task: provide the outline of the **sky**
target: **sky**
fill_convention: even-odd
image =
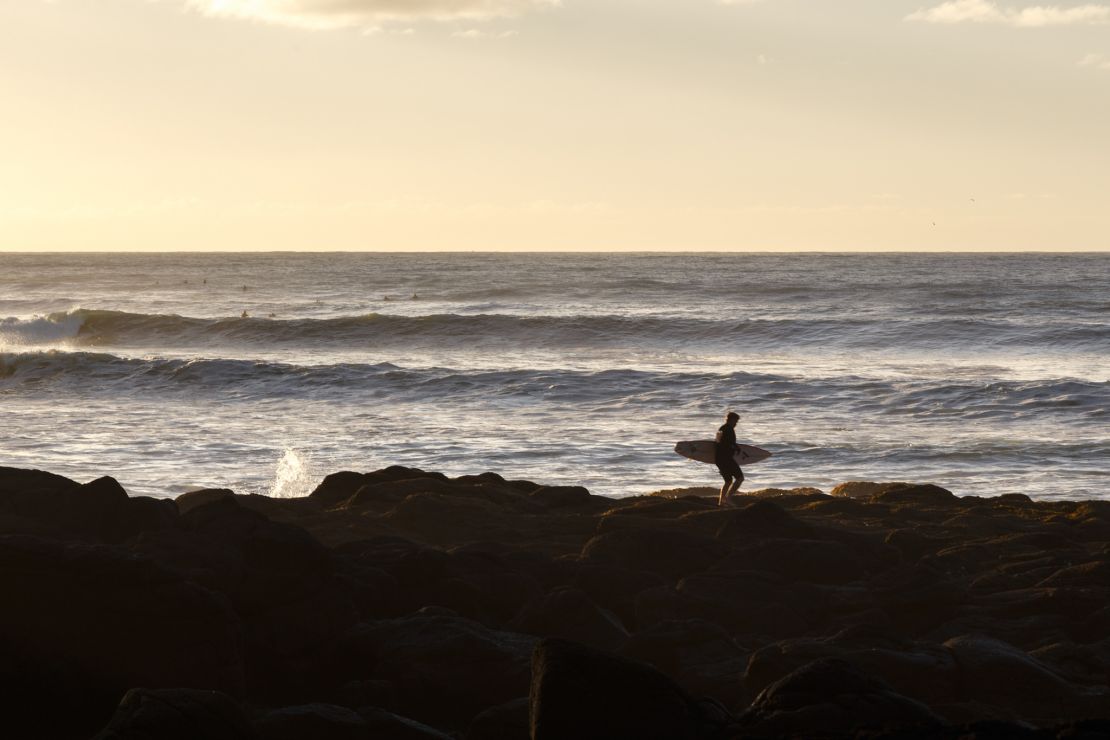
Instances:
[[[0,0],[0,250],[836,250],[1110,250],[1110,2],[1038,5],[1007,0],[205,0]]]

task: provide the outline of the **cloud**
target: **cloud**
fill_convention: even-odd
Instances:
[[[236,18],[311,29],[361,28],[373,29],[384,23],[428,20],[441,21],[471,20],[480,21],[500,17],[512,17],[531,10],[561,5],[561,0],[185,0],[185,6],[208,16]]]
[[[451,36],[459,38],[474,39],[499,39],[510,38],[517,35],[517,31],[513,29],[495,32],[472,28],[471,29],[461,30],[452,32]]]
[[[1079,62],[1079,67],[1093,68],[1108,71],[1110,71],[1110,57],[1097,53],[1091,53],[1084,56]]]
[[[1002,7],[991,0],[950,0],[932,8],[920,9],[907,16],[905,20],[944,24],[971,23],[987,23],[1028,28],[1088,24],[1110,23],[1110,5],[1089,4],[1067,7],[1055,6],[1032,6],[1020,9]]]

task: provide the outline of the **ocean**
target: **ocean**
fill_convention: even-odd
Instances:
[[[711,438],[730,408],[739,412],[738,439],[774,451],[773,459],[747,469],[745,488],[831,486],[849,480],[932,482],[965,496],[1022,493],[1041,499],[1110,498],[1110,254],[496,254],[490,253],[0,254],[0,466],[41,468],[83,481],[112,474],[134,495],[171,496],[206,486],[277,496],[305,495],[327,473],[402,464],[456,475],[489,471],[551,484],[584,485],[600,495],[624,496],[683,486],[720,485],[715,468],[684,460],[672,451],[678,440]]]

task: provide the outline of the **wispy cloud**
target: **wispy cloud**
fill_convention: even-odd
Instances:
[[[518,34],[517,30],[490,31],[474,28],[454,31],[451,35],[456,38],[475,39],[501,39],[510,38]]]
[[[1079,62],[1079,67],[1093,68],[1108,71],[1110,71],[1110,58],[1103,54],[1097,53],[1091,53],[1084,56]]]
[[[372,29],[384,23],[428,20],[441,21],[471,20],[478,21],[501,17],[511,17],[536,9],[561,5],[561,0],[185,0],[185,6],[208,16],[237,18],[311,29],[357,28]]]
[[[920,9],[909,15],[905,20],[944,24],[973,23],[985,23],[1027,28],[1089,24],[1110,23],[1110,5],[1090,4],[1066,7],[1054,5],[1050,6],[1031,6],[1023,8],[1004,7],[990,0],[950,0],[937,6]]]

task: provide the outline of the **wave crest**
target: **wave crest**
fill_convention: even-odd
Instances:
[[[0,344],[12,347],[68,346],[86,348],[108,347],[181,348],[287,347],[352,349],[394,347],[485,349],[602,347],[617,348],[653,348],[665,351],[726,351],[824,349],[933,350],[979,351],[987,349],[1099,352],[1110,350],[1110,325],[1090,323],[1039,323],[961,318],[922,320],[877,320],[867,317],[726,318],[722,319],[600,315],[572,316],[494,314],[440,314],[413,316],[376,313],[320,319],[263,317],[206,318],[79,309],[31,319],[0,320]]]

